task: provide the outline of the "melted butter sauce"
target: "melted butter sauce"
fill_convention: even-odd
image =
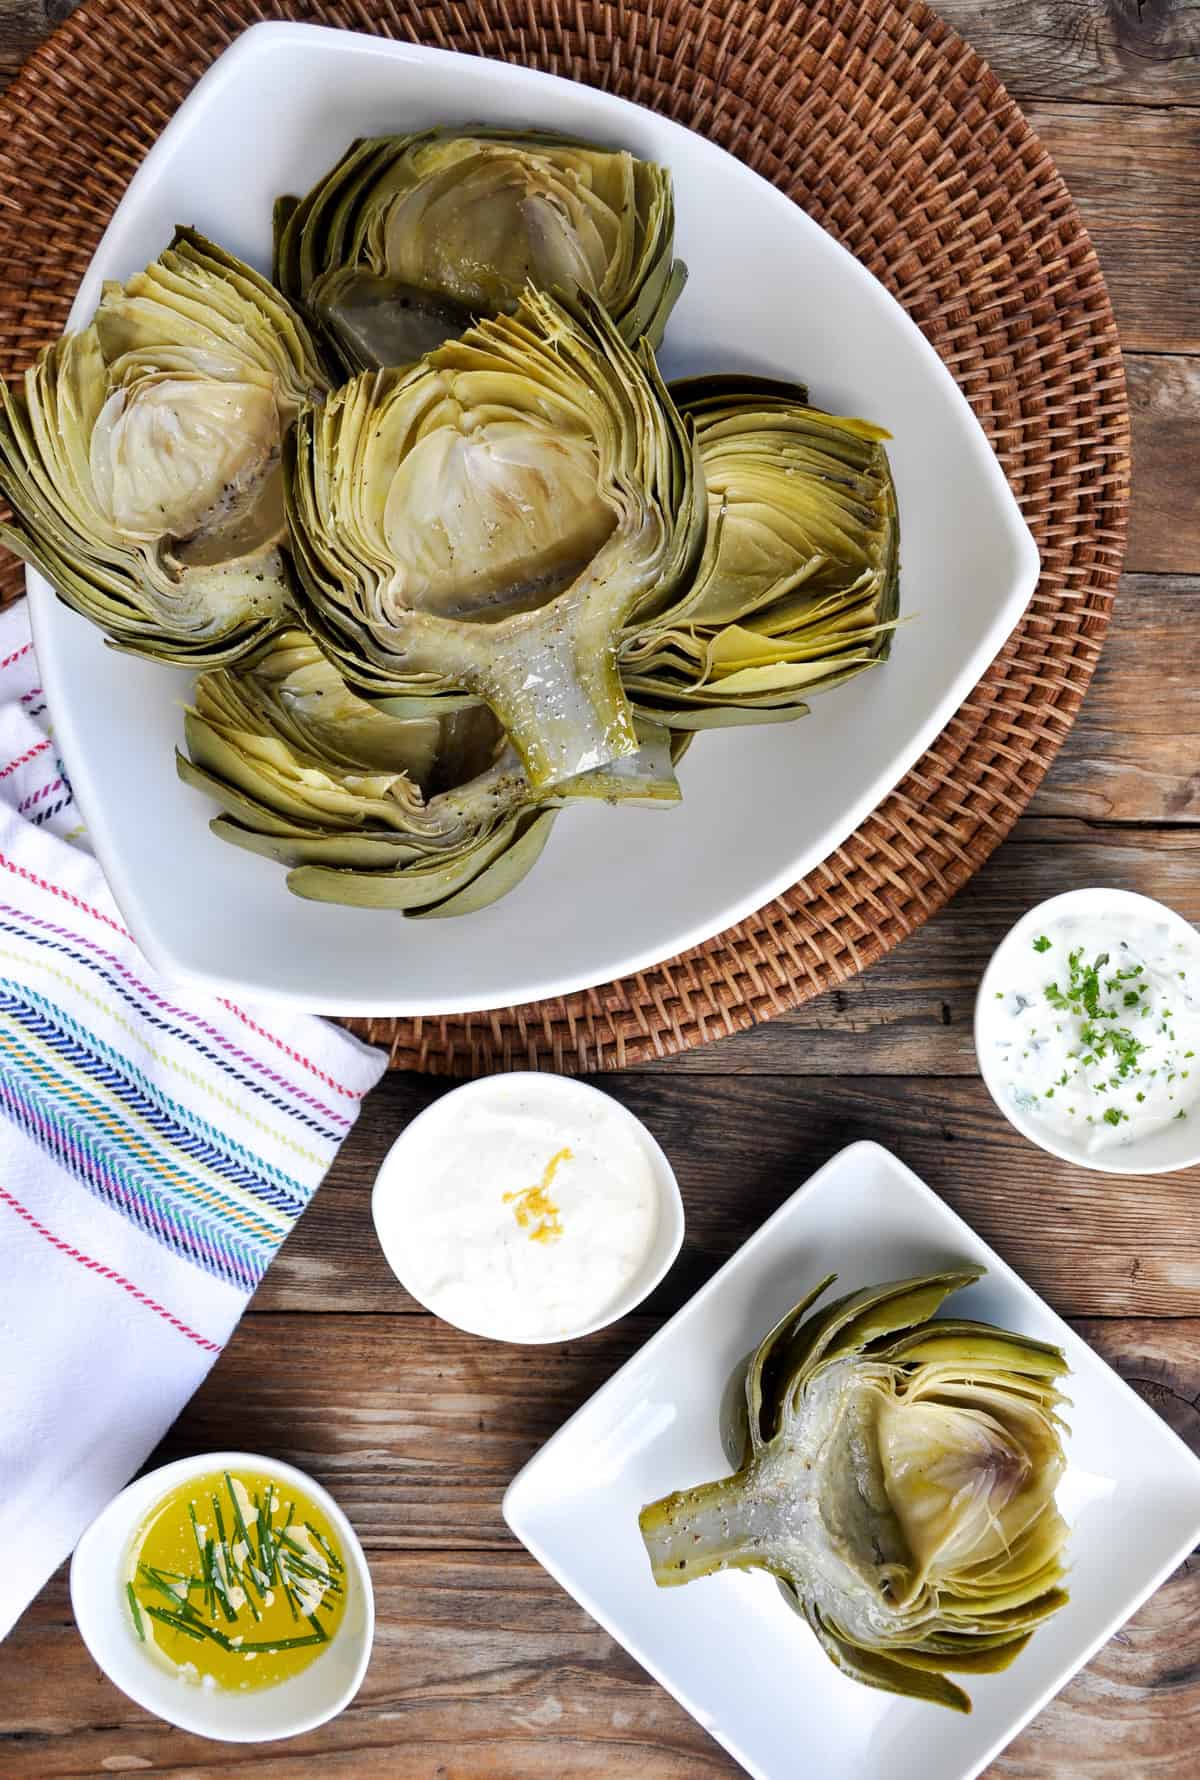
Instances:
[[[132,1632],[152,1659],[173,1669],[182,1682],[237,1691],[268,1687],[301,1673],[329,1647],[342,1621],[350,1580],[331,1525],[314,1501],[262,1473],[213,1473],[189,1479],[154,1505],[132,1540],[124,1567],[126,1603]]]

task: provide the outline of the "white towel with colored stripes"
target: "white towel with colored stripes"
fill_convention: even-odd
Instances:
[[[0,615],[0,1637],[4,1636],[95,1515],[143,1463],[211,1367],[271,1259],[330,1165],[387,1059],[341,1029],[313,1017],[237,1007],[160,979],[133,944],[90,853],[39,684],[25,602]]]

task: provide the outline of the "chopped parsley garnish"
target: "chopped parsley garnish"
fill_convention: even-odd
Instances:
[[[1033,941],[1033,949],[1039,953],[1044,953],[1051,948],[1051,942],[1049,938],[1043,935]]]
[[[1128,1115],[1113,1105],[1105,1109],[1103,1116],[1105,1121],[1112,1126],[1117,1126],[1123,1121],[1128,1121]]]

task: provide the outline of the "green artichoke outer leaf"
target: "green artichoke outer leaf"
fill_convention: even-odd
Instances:
[[[442,861],[418,861],[406,870],[368,872],[344,871],[320,866],[299,866],[288,874],[288,888],[302,898],[366,908],[396,909],[411,915],[432,910],[457,898],[522,839],[523,830],[520,818],[513,816],[496,828],[469,853]],[[471,912],[515,887],[520,878],[500,881],[494,894],[467,906],[463,912]],[[528,860],[529,867],[535,862],[536,854]]]
[[[289,888],[310,898],[415,912],[436,908],[442,914],[469,912],[513,889],[536,860],[548,836],[553,807],[536,803],[519,761],[487,705],[464,699],[413,699],[407,716],[387,714],[355,697],[306,633],[294,629],[277,632],[253,657],[234,668],[201,675],[185,719],[187,753],[176,756],[180,778],[216,801],[224,812],[210,824],[216,837],[289,867]],[[663,773],[660,748],[644,765],[645,780],[658,786]]]
[[[124,284],[107,283],[92,323],[41,352],[19,389],[0,394],[0,485],[14,512],[2,540],[41,571],[64,601],[99,626],[118,648],[193,669],[223,665],[252,650],[279,624],[290,597],[281,461],[282,440],[304,402],[321,399],[329,386],[313,340],[289,304],[259,274],[190,229],[181,229],[158,260]]]
[[[558,811],[553,807],[530,811],[518,819],[516,835],[512,842],[461,889],[444,900],[413,911],[413,919],[447,918],[479,912],[509,894],[528,874],[541,857]]]
[[[573,310],[531,289],[516,315],[487,320],[409,369],[361,375],[299,418],[286,459],[288,508],[305,620],[348,683],[368,697],[384,699],[464,690],[486,700],[520,755],[535,797],[639,751],[635,719],[617,672],[616,641],[631,614],[665,602],[693,571],[704,541],[704,500],[692,438],[662,385],[648,347],[629,350],[598,302],[583,298]]]
[[[1034,1630],[1064,1604],[1064,1551],[1069,1532],[1054,1502],[1064,1470],[1060,1383],[1068,1368],[1057,1348],[991,1326],[963,1320],[930,1321],[950,1294],[980,1278],[982,1268],[971,1266],[859,1290],[817,1309],[832,1280],[824,1280],[765,1337],[746,1367],[747,1439],[741,1467],[731,1476],[677,1492],[643,1509],[639,1522],[657,1584],[673,1587],[726,1568],[763,1569],[775,1576],[839,1669],[869,1685],[966,1711],[970,1701],[947,1673],[994,1673],[1016,1658]]]
[[[811,1626],[822,1648],[835,1666],[851,1679],[879,1690],[940,1705],[969,1715],[972,1702],[965,1691],[949,1680],[944,1670],[860,1646],[839,1637],[826,1623],[818,1610],[797,1602],[798,1609]]]
[[[280,289],[308,312],[348,374],[409,364],[466,331],[475,319],[515,312],[527,285],[573,299],[587,296],[603,306],[629,345],[643,338],[656,350],[687,274],[673,257],[674,199],[669,171],[628,154],[545,132],[508,133],[484,126],[358,140],[305,197],[280,199],[275,210],[275,278]]]
[[[828,691],[886,659],[899,617],[899,521],[883,430],[866,421],[827,414],[809,405],[805,388],[759,377],[728,375],[688,380],[670,386],[679,410],[693,423],[707,491],[707,541],[697,569],[669,605],[635,613],[624,629],[619,652],[623,684],[640,713],[664,725],[694,730],[746,722],[779,721],[804,714],[811,694]]]

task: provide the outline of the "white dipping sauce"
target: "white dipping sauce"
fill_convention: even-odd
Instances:
[[[555,1340],[602,1318],[632,1284],[654,1246],[659,1216],[659,1192],[654,1163],[634,1119],[607,1096],[555,1076],[495,1077],[437,1102],[406,1131],[375,1193],[374,1216],[381,1243],[404,1285],[434,1313],[473,1333],[515,1341]]]
[[[1013,1104],[1029,1117],[1092,1153],[1128,1143],[1195,1115],[1200,1098],[1200,942],[1187,940],[1181,926],[1114,910],[1062,916],[1035,930],[1009,957],[979,1011],[980,1045]]]

